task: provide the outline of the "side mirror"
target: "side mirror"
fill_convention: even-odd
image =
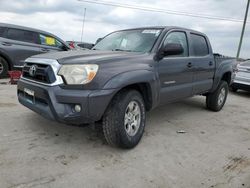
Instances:
[[[181,55],[184,51],[184,50],[181,44],[175,43],[169,43],[167,44],[160,50],[162,55],[164,56],[173,55]]]
[[[99,38],[97,39],[95,44],[99,43],[103,38]]]
[[[65,45],[64,45],[60,48],[64,51],[67,51],[71,48],[69,47]]]

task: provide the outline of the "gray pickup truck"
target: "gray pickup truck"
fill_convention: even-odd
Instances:
[[[30,109],[49,119],[68,124],[80,124],[102,122],[103,131],[108,144],[124,148],[131,148],[137,145],[143,135],[145,124],[146,112],[158,106],[196,95],[202,95],[206,97],[207,108],[213,111],[220,111],[224,105],[228,94],[228,86],[231,82],[232,76],[232,63],[227,60],[217,60],[214,56],[207,36],[197,31],[176,27],[146,27],[117,31],[109,34],[96,44],[92,50],[80,51],[59,52],[34,56],[26,60],[22,77],[19,81],[17,90],[19,102]]]

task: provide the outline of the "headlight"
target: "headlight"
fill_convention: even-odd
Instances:
[[[66,82],[66,84],[73,85],[82,84],[86,84],[92,81],[96,74],[98,70],[98,65],[94,64],[85,64],[83,65],[63,65],[60,69],[58,73],[58,75],[63,76],[63,77]]]

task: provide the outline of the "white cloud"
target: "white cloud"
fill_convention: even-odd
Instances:
[[[133,18],[135,16],[135,12],[133,10],[125,8],[121,8],[120,7],[113,9],[109,14],[110,16],[114,16],[118,18]]]
[[[211,41],[214,51],[228,55],[235,56],[238,45],[242,23],[231,22],[196,18],[159,13],[142,11],[123,8],[118,8],[100,5],[96,5],[72,0],[22,0],[0,0],[0,22],[10,23],[20,25],[36,28],[50,32],[60,37],[65,40],[80,40],[83,15],[83,8],[87,7],[86,19],[83,39],[87,42],[95,42],[96,39],[103,36],[112,31],[120,29],[144,26],[161,25],[173,25],[190,28],[204,32],[208,35]],[[163,9],[209,15],[225,17],[232,17],[238,19],[243,19],[244,15],[244,10],[246,5],[245,1],[225,0],[208,0],[204,1],[200,0],[178,0],[174,1],[160,0],[122,0],[118,3],[134,4],[138,6],[142,6],[155,7]],[[247,24],[245,36],[243,43],[241,56],[249,58],[250,36],[250,24]],[[116,2],[113,0],[106,0],[111,1]]]

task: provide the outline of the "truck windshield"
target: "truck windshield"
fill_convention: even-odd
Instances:
[[[133,30],[127,30],[114,32],[110,34],[104,38],[92,48],[95,50],[121,51],[136,52],[149,52],[152,48],[155,42],[160,34],[162,30],[163,29],[137,29]]]

